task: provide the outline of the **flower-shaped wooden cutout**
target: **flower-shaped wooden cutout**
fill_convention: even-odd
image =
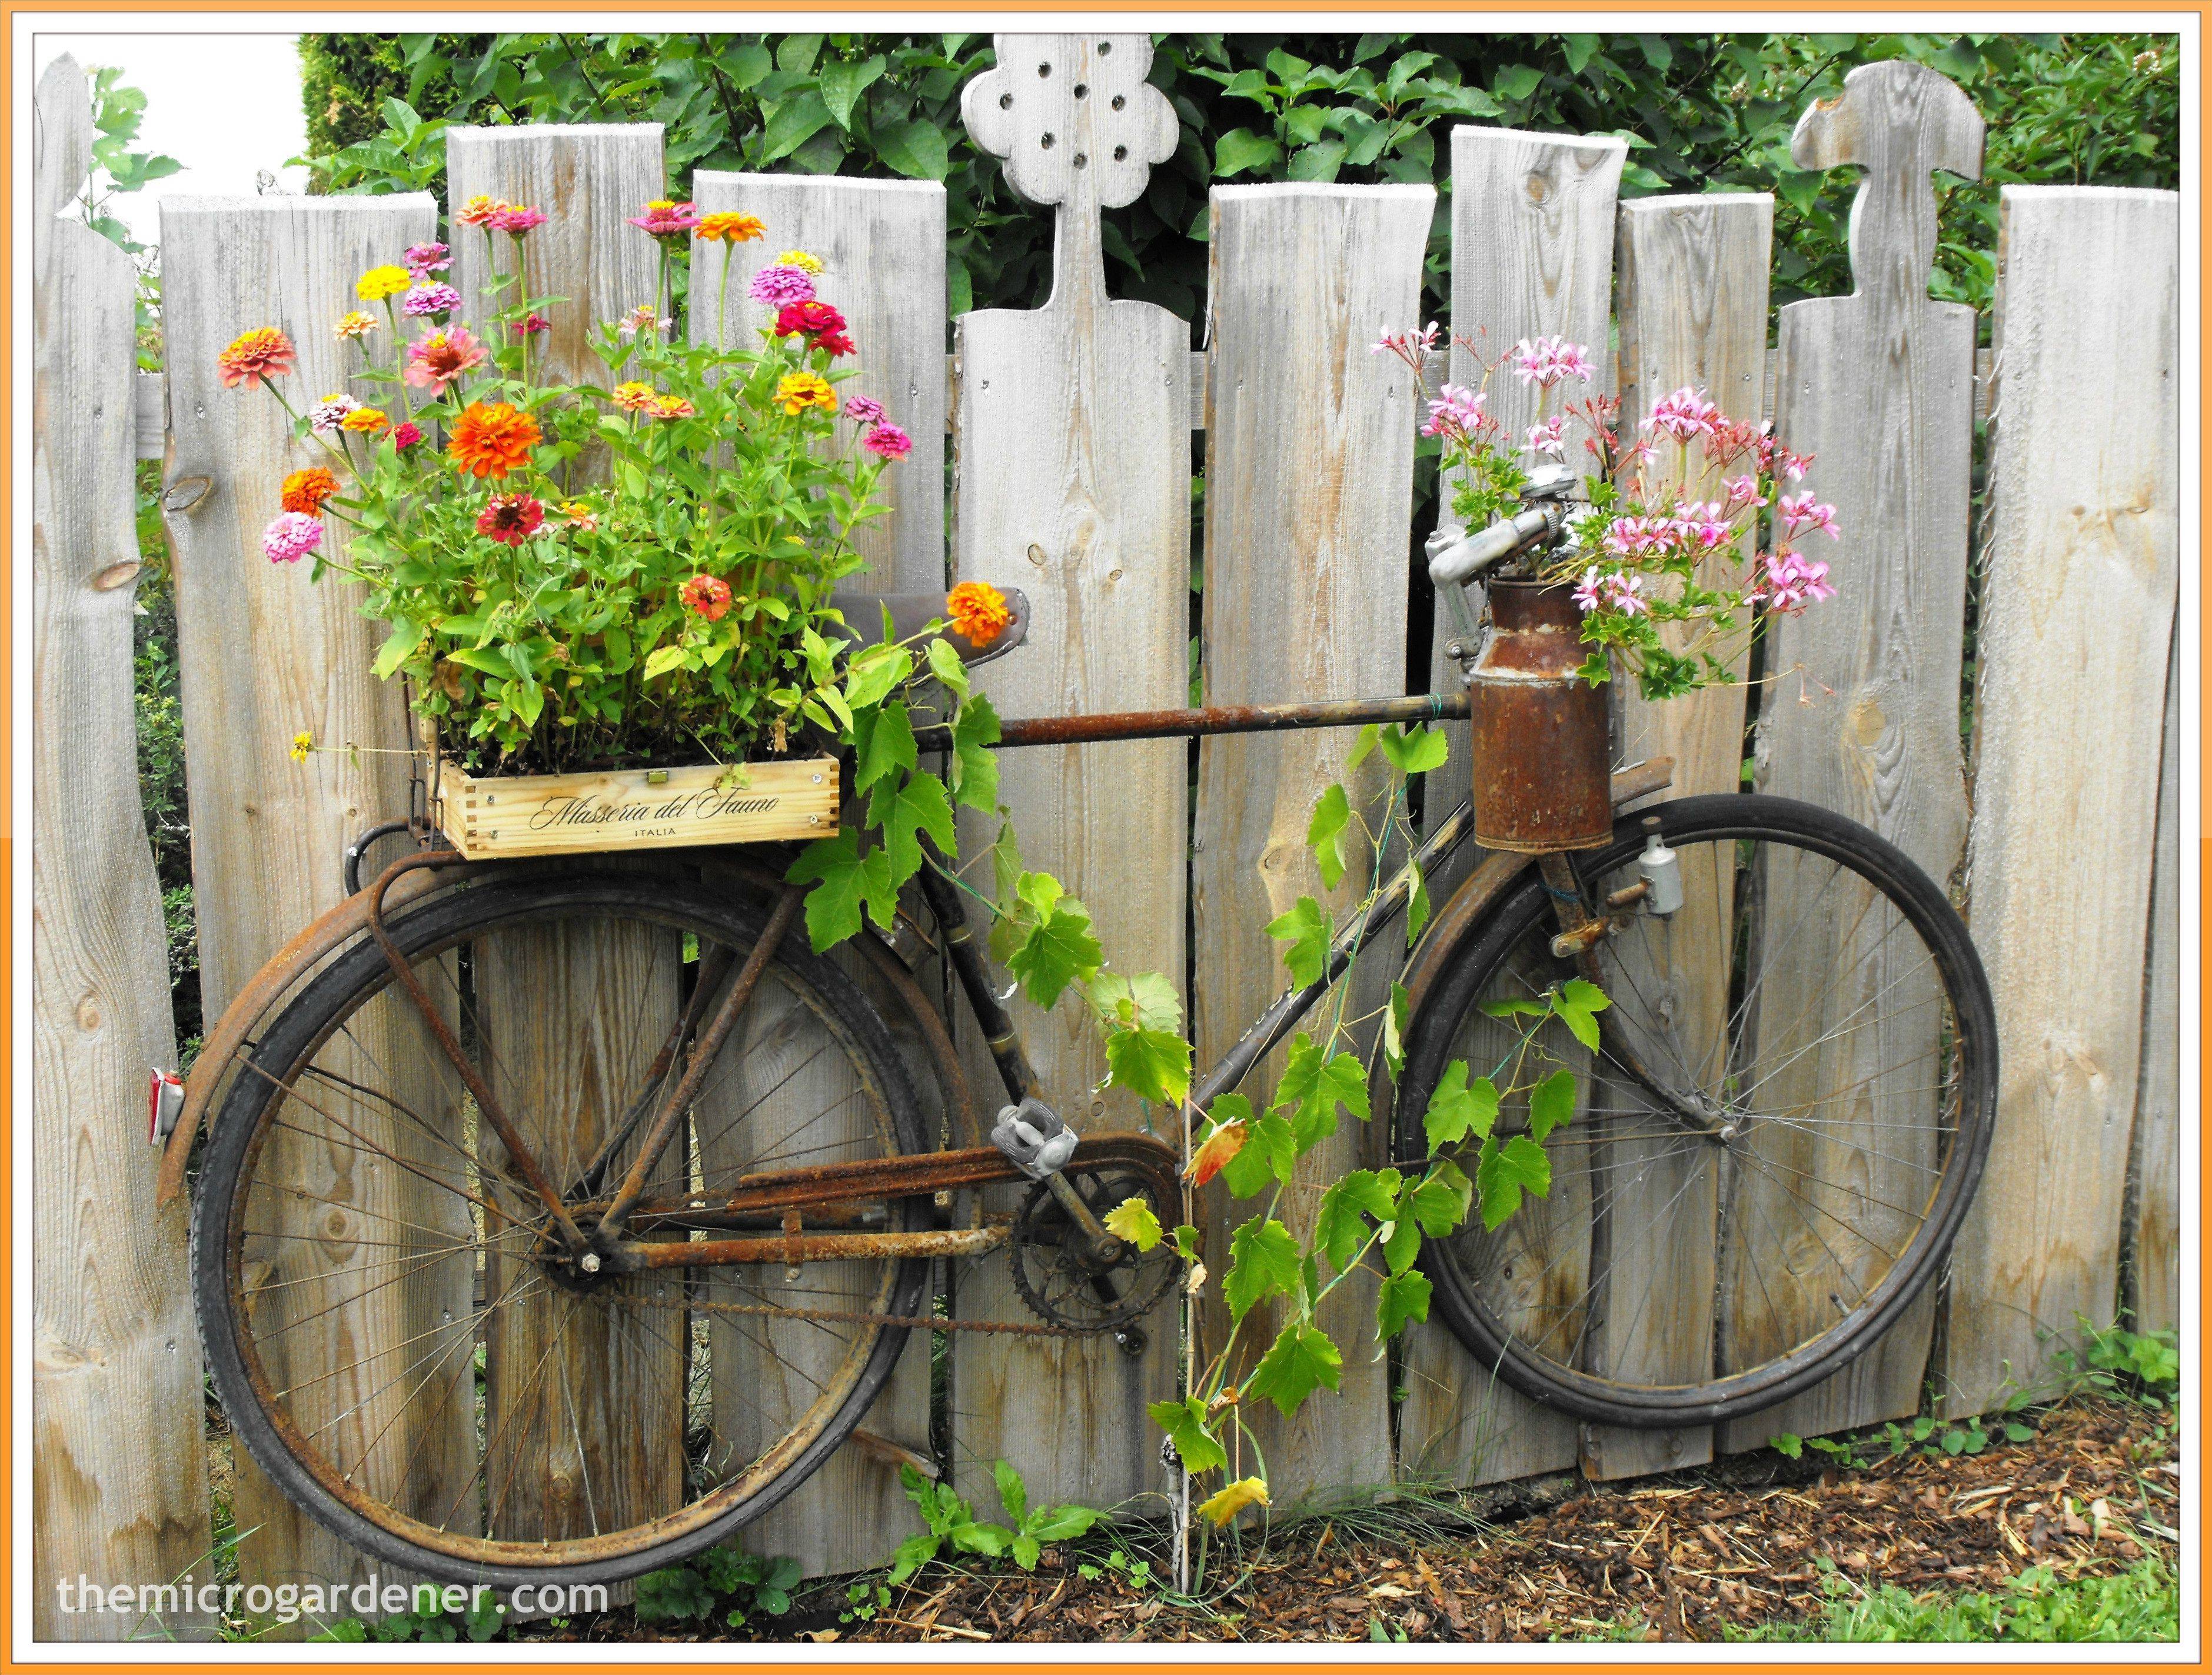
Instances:
[[[1133,202],[1142,193],[1152,167],[1173,155],[1179,138],[1176,117],[1166,96],[1146,82],[1154,51],[1146,34],[1000,34],[994,36],[998,67],[969,82],[962,97],[963,122],[978,148],[1004,160],[1005,178],[1023,198],[1040,205],[1118,207]]]

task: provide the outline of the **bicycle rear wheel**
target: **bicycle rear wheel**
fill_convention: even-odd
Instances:
[[[1479,1219],[1423,1248],[1437,1311],[1484,1368],[1537,1401],[1595,1422],[1653,1429],[1715,1422],[1760,1410],[1817,1384],[1873,1344],[1938,1272],[1978,1182],[1996,1114],[1996,1026],[1988,986],[1965,927],[1936,883],[1877,834],[1825,810],[1778,798],[1724,795],[1680,799],[1653,810],[1683,870],[1685,907],[1667,920],[1638,912],[1596,953],[1596,976],[1611,1000],[1597,1051],[1585,1050],[1557,1020],[1536,1027],[1504,1008],[1589,972],[1551,951],[1556,915],[1533,868],[1469,930],[1411,1023],[1393,1139],[1401,1162],[1426,1156],[1421,1115],[1446,1065],[1455,1059],[1504,1085],[1548,1059],[1575,1070],[1581,1088],[1573,1119],[1545,1138],[1551,1186],[1490,1234]],[[1574,858],[1588,904],[1636,882],[1644,831],[1631,818],[1607,848]],[[1529,1133],[1527,1097],[1508,1097],[1493,1131],[1499,1140]]]
[[[620,1581],[715,1544],[793,1491],[850,1432],[889,1377],[907,1330],[845,1316],[922,1314],[928,1263],[890,1258],[683,1268],[589,1278],[556,1258],[547,1211],[373,942],[343,952],[273,1020],[238,1071],[210,1135],[192,1219],[194,1293],[209,1368],[239,1439],[287,1496],[356,1546],[440,1581],[503,1587]],[[696,1051],[704,1021],[765,928],[758,903],[714,896],[685,871],[549,871],[454,890],[393,917],[392,939],[580,1225],[605,1207]],[[742,1174],[927,1150],[918,1096],[883,1017],[795,928],[770,962],[648,1180],[633,1236],[663,1241],[781,1231],[776,1214],[696,1225]],[[927,1199],[855,1206],[835,1230],[919,1231],[929,1225]]]

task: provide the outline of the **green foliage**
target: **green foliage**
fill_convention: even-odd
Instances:
[[[896,1587],[945,1552],[992,1558],[1009,1557],[1024,1571],[1035,1571],[1044,1545],[1082,1535],[1103,1516],[1093,1508],[1071,1504],[1030,1508],[1025,1484],[1017,1470],[1001,1460],[994,1467],[994,1484],[1011,1526],[977,1521],[971,1505],[956,1493],[949,1484],[933,1484],[910,1466],[901,1467],[901,1483],[923,1517],[924,1530],[899,1545],[887,1581]]]
[[[113,213],[113,198],[179,173],[183,165],[172,156],[133,149],[147,104],[143,92],[122,82],[119,68],[96,65],[89,75],[94,131],[90,172],[79,197],[85,222],[132,257],[136,270],[135,306],[137,361],[143,370],[158,370],[161,365],[160,295],[156,250],[135,238],[125,223]]]
[[[1987,306],[1997,185],[2008,181],[2176,186],[2179,183],[2179,65],[2175,36],[1896,33],[1326,33],[1262,31],[1158,36],[1152,79],[1177,111],[1181,143],[1136,203],[1106,215],[1106,252],[1115,294],[1155,300],[1196,323],[1206,289],[1206,192],[1212,184],[1286,179],[1433,184],[1442,195],[1431,237],[1423,315],[1447,313],[1450,128],[1462,123],[1630,137],[1623,195],[1747,190],[1777,192],[1774,303],[1851,288],[1842,240],[1856,171],[1803,173],[1789,161],[1789,133],[1807,103],[1835,94],[1850,68],[1896,56],[1929,64],[1963,83],[1990,121],[1984,183],[1940,184],[1937,295]],[[699,167],[943,179],[949,197],[948,284],[952,306],[1035,306],[1049,282],[1051,222],[1017,202],[958,122],[959,88],[995,61],[986,34],[523,33],[302,37],[310,157],[323,190],[398,191],[437,185],[435,147],[392,159],[369,143],[395,134],[383,101],[396,97],[435,122],[658,121],[666,124],[672,189],[686,195]]]
[[[2087,1382],[2107,1393],[2128,1396],[2155,1404],[2171,1404],[2177,1397],[2180,1372],[2178,1332],[2169,1330],[2139,1334],[2116,1325],[2100,1330],[2080,1320],[2084,1345],[2078,1360],[2086,1367]]]
[[[488,1592],[472,1595],[467,1606],[453,1612],[434,1608],[390,1614],[366,1623],[356,1617],[340,1617],[307,1638],[313,1642],[348,1643],[455,1643],[464,1641],[482,1643],[501,1637],[507,1608]]]
[[[740,1628],[754,1615],[781,1617],[790,1611],[792,1593],[801,1578],[801,1564],[792,1557],[772,1559],[718,1545],[672,1566],[643,1575],[635,1584],[635,1611],[641,1623],[702,1621],[718,1615],[727,1627]]]
[[[2034,1429],[2017,1418],[2002,1413],[1985,1417],[1978,1415],[1957,1423],[1923,1414],[1907,1421],[1889,1421],[1878,1429],[1832,1437],[1802,1438],[1788,1432],[1770,1438],[1770,1446],[1790,1459],[1800,1459],[1807,1447],[1835,1461],[1843,1469],[1859,1469],[1916,1449],[1931,1458],[1978,1454],[1998,1439],[2017,1444],[2033,1440]]]
[[[1838,1575],[1826,1559],[1821,1611],[1807,1623],[1771,1623],[1747,1631],[1729,1629],[1729,1639],[1762,1642],[2171,1642],[2179,1638],[2179,1583],[2175,1569],[2165,1557],[2154,1555],[2115,1575],[2061,1580],[2050,1567],[2033,1567],[2009,1579],[1997,1592],[1948,1593],[1937,1590],[1916,1594],[1891,1583],[1863,1589]]]

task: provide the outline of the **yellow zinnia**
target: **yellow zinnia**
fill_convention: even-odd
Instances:
[[[373,302],[386,300],[408,290],[413,282],[408,270],[402,266],[388,264],[371,269],[361,276],[356,284],[357,294],[362,300]]]
[[[764,223],[757,217],[744,212],[715,212],[702,216],[693,229],[695,236],[702,240],[732,243],[748,241],[760,238],[764,231]]]
[[[823,271],[823,264],[810,252],[801,249],[792,249],[781,253],[775,258],[777,264],[799,268],[811,275],[818,275]]]
[[[349,413],[340,422],[340,428],[348,432],[372,435],[380,434],[390,427],[388,416],[383,410],[370,407],[361,407]]]
[[[788,416],[797,416],[811,407],[818,407],[834,413],[837,405],[836,394],[825,379],[811,371],[785,374],[778,384],[774,398]]]

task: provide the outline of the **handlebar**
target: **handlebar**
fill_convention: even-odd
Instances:
[[[1564,523],[1565,508],[1556,503],[1529,508],[1450,544],[1430,557],[1429,573],[1435,586],[1462,586],[1480,578],[1542,537],[1557,531]]]

